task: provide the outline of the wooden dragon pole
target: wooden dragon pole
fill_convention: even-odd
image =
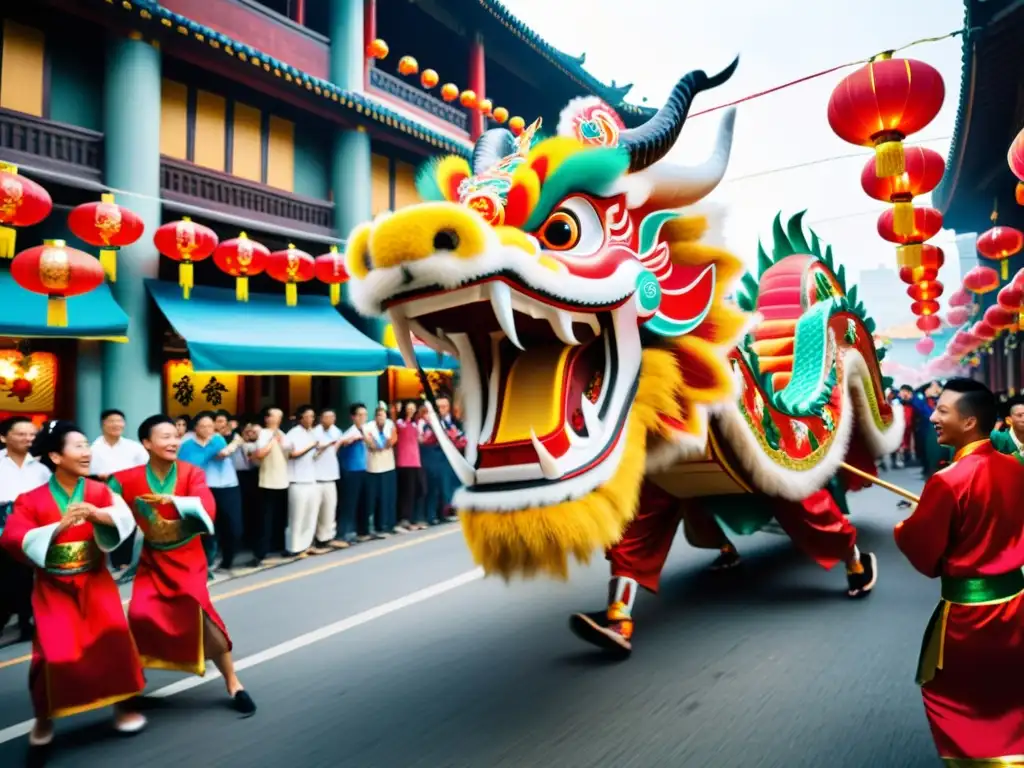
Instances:
[[[909,491],[879,478],[850,465],[844,462],[840,465],[842,469],[863,479],[873,484],[890,491],[916,504],[920,501],[920,497],[913,494]]]

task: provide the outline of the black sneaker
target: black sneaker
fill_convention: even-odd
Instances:
[[[741,558],[738,552],[732,549],[727,550],[722,550],[720,554],[708,569],[712,571],[718,571],[727,570],[738,566],[741,562]]]
[[[848,585],[848,597],[855,599],[865,597],[873,590],[877,580],[877,557],[872,553],[862,552],[860,559],[863,569],[861,573],[847,573]]]
[[[245,689],[237,692],[232,699],[232,705],[237,711],[245,716],[250,716],[256,713],[257,708],[252,698]]]

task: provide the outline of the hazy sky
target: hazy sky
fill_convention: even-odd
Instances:
[[[731,101],[839,64],[859,60],[918,39],[943,35],[963,26],[963,0],[860,0],[856,3],[823,2],[819,0],[612,0],[502,0],[510,10],[558,49],[572,54],[587,53],[586,68],[602,81],[635,84],[627,100],[659,107],[678,78],[691,69],[720,70],[738,53],[741,65],[729,83],[696,99],[694,111]],[[739,105],[731,163],[725,181],[712,198],[728,206],[726,236],[729,247],[753,265],[758,236],[768,238],[775,213],[808,210],[805,220],[832,248],[855,281],[860,269],[895,264],[894,247],[877,237],[876,215],[887,206],[868,198],[860,187],[859,174],[870,152],[842,142],[827,125],[827,102],[832,89],[851,68]],[[961,38],[913,47],[901,55],[926,61],[944,76],[947,95],[941,113],[925,130],[911,138],[947,157],[959,99],[961,64]],[[710,151],[720,112],[689,120],[674,155],[685,161],[699,161]],[[959,271],[951,231],[943,231],[932,242],[945,249],[947,267],[940,276],[950,294]],[[854,152],[859,156],[747,179],[741,177]]]

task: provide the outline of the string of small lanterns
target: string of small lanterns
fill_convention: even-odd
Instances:
[[[448,103],[458,100],[462,107],[468,110],[478,110],[484,117],[488,117],[500,125],[507,123],[508,129],[516,136],[520,135],[526,127],[525,119],[520,116],[510,116],[508,110],[501,106],[495,107],[490,98],[481,98],[471,89],[460,90],[454,82],[445,82],[438,91],[442,100]],[[417,59],[409,55],[404,55],[398,61],[397,70],[400,75],[410,77],[419,74],[419,81],[422,88],[429,91],[436,87],[440,81],[440,76],[436,70],[429,68],[421,71]],[[367,57],[377,60],[384,60],[391,53],[388,44],[383,40],[378,38],[368,43],[366,51]]]
[[[938,114],[945,96],[944,83],[939,72],[926,63],[910,59],[894,58],[891,51],[877,56],[841,81],[831,95],[828,106],[829,124],[838,137],[854,145],[872,147],[876,150],[861,172],[861,187],[868,196],[893,205],[879,216],[877,230],[880,237],[895,244],[900,278],[906,285],[917,327],[927,335],[917,350],[926,355],[934,351],[934,341],[928,337],[943,324],[938,314],[944,287],[937,278],[944,261],[943,249],[925,242],[939,233],[943,223],[941,213],[933,208],[913,206],[914,199],[933,190],[941,180],[945,170],[945,161],[936,151],[920,147],[904,148],[904,139],[924,129]]]

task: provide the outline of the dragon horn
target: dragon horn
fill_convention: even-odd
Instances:
[[[644,170],[665,156],[673,147],[681,132],[693,99],[698,93],[721,85],[728,81],[735,71],[739,61],[738,56],[726,69],[710,78],[703,70],[693,71],[683,76],[674,87],[665,105],[650,119],[641,126],[619,132],[619,145],[628,149],[630,156],[630,173]]]

